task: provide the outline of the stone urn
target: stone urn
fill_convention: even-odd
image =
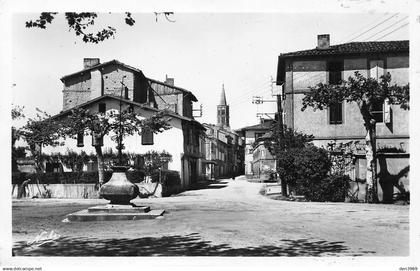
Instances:
[[[111,179],[100,188],[99,193],[104,199],[110,200],[110,204],[129,205],[131,200],[135,198],[139,195],[139,190],[138,186],[129,181],[126,176],[127,167],[123,166],[112,166],[113,173]]]

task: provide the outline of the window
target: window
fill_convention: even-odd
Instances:
[[[77,147],[83,147],[84,145],[84,136],[83,132],[79,133],[77,135]]]
[[[177,103],[175,103],[167,105],[168,109],[169,110],[177,114],[178,114],[178,108]]]
[[[265,133],[255,133],[255,140],[263,136]]]
[[[104,103],[99,103],[99,112],[101,113],[105,113],[106,111],[106,104]]]
[[[384,107],[382,103],[378,102],[374,102],[372,108],[372,112],[373,118],[377,121],[375,122],[380,123],[384,122]]]
[[[103,137],[100,136],[95,134],[96,133],[92,133],[92,146],[103,146]]]
[[[342,124],[343,122],[343,105],[340,101],[340,103],[336,103],[330,106],[329,109],[329,124]]]
[[[328,83],[336,85],[336,84],[340,84],[342,80],[343,62],[341,61],[336,61],[332,62],[329,62],[328,65]]]
[[[144,130],[141,137],[142,137],[142,143],[140,144],[145,145],[153,145],[154,143],[154,136],[152,131],[148,130]]]

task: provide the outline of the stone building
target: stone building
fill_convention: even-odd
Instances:
[[[256,166],[261,160],[258,154],[255,158],[258,160],[254,161],[254,150],[256,146],[255,143],[258,139],[262,137],[267,133],[271,131],[271,127],[274,121],[270,119],[261,119],[260,123],[255,125],[244,127],[235,131],[239,134],[238,135],[242,137],[245,143],[244,152],[244,165],[245,175],[253,178],[255,174],[258,177],[261,170],[258,169],[261,168]],[[259,148],[263,148],[263,145],[259,147]],[[254,162],[258,162],[256,163],[254,167]]]
[[[349,76],[354,76],[355,71],[360,72],[363,76],[378,79],[382,75],[390,73],[392,77],[392,84],[404,85],[409,82],[409,42],[405,40],[397,41],[353,42],[336,45],[331,45],[329,35],[318,35],[317,48],[281,54],[278,58],[277,85],[282,85],[284,93],[284,103],[285,123],[288,127],[305,133],[314,135],[314,145],[325,146],[343,143],[355,142],[363,146],[366,134],[362,116],[356,103],[340,103],[323,110],[308,110],[302,111],[302,100],[309,87],[314,86],[319,83],[337,84],[342,80],[347,80]],[[377,150],[383,150],[385,162],[378,161],[380,165],[379,174],[397,175],[403,169],[408,167],[409,147],[409,111],[401,109],[398,105],[390,105],[385,102],[385,104],[376,104],[374,113],[377,123]],[[354,179],[364,179],[366,164],[363,153],[358,156],[352,175]],[[404,178],[399,181],[407,182]]]
[[[105,112],[109,110],[119,110],[120,104],[124,110],[129,107],[141,116],[147,117],[166,109],[167,114],[170,118],[171,129],[159,134],[145,134],[141,136],[136,135],[128,137],[124,140],[125,149],[133,153],[144,153],[150,150],[161,151],[165,150],[171,154],[173,161],[169,163],[168,169],[179,171],[183,187],[187,188],[204,176],[203,167],[203,161],[205,157],[204,144],[204,135],[205,128],[192,117],[192,103],[197,101],[196,97],[190,91],[174,86],[173,79],[162,82],[145,77],[142,71],[116,60],[100,63],[99,59],[85,58],[83,69],[77,72],[62,77],[63,87],[63,111],[58,115],[65,115],[73,108],[77,106],[87,108],[92,112]],[[83,147],[78,147],[76,140],[66,140],[65,146],[57,147],[47,147],[42,150],[46,153],[60,152],[64,153],[67,149],[89,153],[95,152],[91,144],[86,144],[92,140],[85,137]],[[108,137],[104,139],[104,147],[115,148],[115,143]]]

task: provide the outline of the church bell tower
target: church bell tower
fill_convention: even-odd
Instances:
[[[217,125],[223,127],[230,127],[229,124],[229,105],[227,105],[225,92],[224,85],[223,83],[222,87],[222,91],[221,93],[219,105],[217,107]]]

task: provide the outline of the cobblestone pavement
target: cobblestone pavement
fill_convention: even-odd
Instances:
[[[166,209],[163,219],[130,221],[77,222],[65,223],[61,222],[67,214],[92,206],[108,203],[104,200],[34,199],[28,200],[14,200],[12,213],[14,252],[17,255],[107,256],[150,255],[178,256],[182,255],[223,256],[407,256],[409,252],[409,206],[389,205],[380,204],[374,205],[346,203],[323,203],[278,201],[266,198],[258,193],[263,184],[247,182],[243,176],[234,180],[221,180],[202,189],[187,191],[176,196],[164,198],[137,199],[132,202],[138,205],[149,205],[153,209]],[[39,232],[53,230],[62,236],[57,241],[37,247],[26,247],[25,243],[34,239]]]

